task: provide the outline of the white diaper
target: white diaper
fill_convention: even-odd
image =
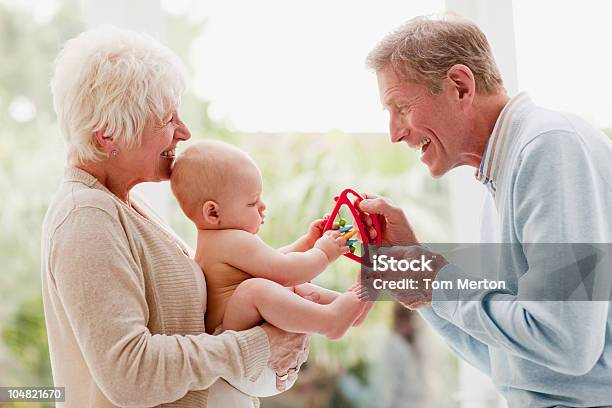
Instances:
[[[212,385],[209,389],[208,403],[210,407],[227,407],[242,406],[238,400],[244,401],[244,396],[237,393],[236,389],[249,396],[260,397],[267,397],[277,395],[281,393],[276,387],[276,373],[267,365],[258,378],[254,382],[247,379],[240,381],[231,380],[229,382],[223,379],[220,379]],[[221,326],[215,329],[213,335],[220,334],[223,330]],[[289,389],[294,385],[295,381],[287,382],[285,390]]]

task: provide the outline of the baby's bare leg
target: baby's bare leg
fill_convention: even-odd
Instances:
[[[335,291],[320,287],[311,283],[303,283],[305,284],[296,285],[294,288],[294,292],[302,297],[309,296],[317,298],[316,303],[323,304],[328,304],[333,302],[341,294]]]
[[[240,284],[228,302],[224,316],[223,327],[227,330],[245,330],[258,324],[262,319],[286,331],[298,333],[319,333],[333,339],[341,337],[361,314],[365,304],[359,300],[357,294],[351,291],[341,294],[331,303],[327,305],[322,305],[303,298],[292,291],[272,281],[259,278],[253,278],[245,281]]]

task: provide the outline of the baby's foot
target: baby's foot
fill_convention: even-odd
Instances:
[[[357,319],[353,322],[353,326],[359,326],[366,318],[369,312],[374,305],[374,301],[370,297],[368,292],[366,288],[362,286],[359,282],[355,282],[348,290],[356,293],[358,297],[364,305],[362,310]]]
[[[366,306],[365,302],[360,301],[359,296],[355,291],[349,290],[336,298],[333,302],[326,306],[330,311],[328,323],[326,329],[323,330],[322,334],[333,340],[341,338],[346,332],[361,315]]]

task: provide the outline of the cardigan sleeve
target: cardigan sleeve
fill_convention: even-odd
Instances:
[[[61,302],[83,357],[97,385],[112,403],[121,406],[152,406],[177,400],[189,391],[209,388],[219,377],[236,382],[256,379],[263,370],[269,357],[269,345],[265,332],[259,327],[240,332],[226,332],[218,336],[206,335],[167,335],[153,334],[147,329],[148,313],[143,275],[135,261],[120,221],[103,209],[92,207],[79,207],[74,209],[56,230],[51,239],[49,266],[55,291]]]

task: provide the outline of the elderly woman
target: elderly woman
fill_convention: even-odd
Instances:
[[[43,228],[43,295],[54,383],[66,387],[66,405],[71,407],[150,406],[160,405],[188,407],[216,405],[207,400],[207,388],[221,378],[232,384],[246,384],[260,378],[268,365],[276,371],[278,389],[282,390],[286,379],[291,381],[307,355],[308,338],[304,335],[286,333],[268,324],[241,332],[226,332],[214,337],[205,333],[203,307],[206,303],[205,281],[199,267],[190,257],[191,251],[153,212],[147,204],[131,193],[132,187],[143,182],[157,182],[169,179],[177,144],[190,138],[190,132],[177,113],[185,83],[181,62],[173,53],[146,35],[107,27],[85,32],[66,43],[57,60],[52,85],[55,109],[68,147],[67,166],[63,181],[48,210]],[[225,391],[234,406],[251,406],[258,401],[227,385]]]

